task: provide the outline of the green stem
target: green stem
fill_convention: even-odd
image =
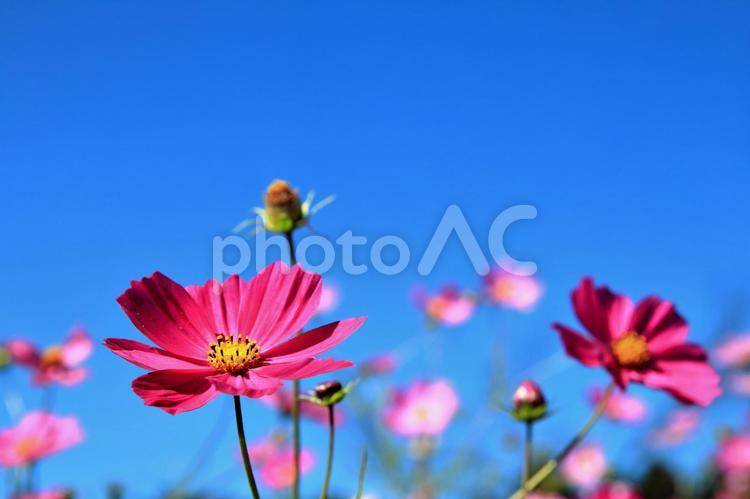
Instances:
[[[551,475],[563,460],[582,442],[601,415],[604,410],[616,386],[612,382],[607,388],[590,417],[581,429],[562,451],[554,458],[550,460],[543,466],[529,479],[525,481],[522,485],[509,499],[521,499],[525,498],[527,494],[537,488],[545,479]]]
[[[365,476],[366,472],[368,458],[367,449],[363,448],[362,450],[360,467],[359,471],[358,482],[358,486],[357,490],[356,499],[361,499],[363,493]]]
[[[259,499],[260,497],[253,473],[245,436],[242,414],[240,396],[233,396],[237,429],[239,442],[244,466],[252,496],[255,499]]]
[[[522,485],[528,481],[531,475],[532,464],[533,440],[533,421],[526,421],[525,426],[525,434],[524,457],[524,463],[522,475]]]
[[[325,478],[320,498],[323,499],[327,499],[328,495],[328,491],[332,469],[334,450],[335,421],[334,412],[334,405],[328,405],[328,421],[329,429],[328,452],[327,465],[326,467]]]
[[[292,499],[298,499],[300,492],[300,457],[301,453],[300,440],[300,402],[299,398],[300,392],[300,380],[293,380],[292,385],[292,393],[293,397],[292,404],[292,417],[293,465],[293,478]],[[292,230],[284,233],[289,248],[290,260],[290,265],[296,265],[296,257]]]

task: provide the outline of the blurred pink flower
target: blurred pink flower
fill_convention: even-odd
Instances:
[[[261,482],[272,489],[281,489],[290,487],[293,483],[294,477],[294,453],[289,445],[273,438],[268,438],[248,446],[248,451],[253,462],[259,469],[258,475]],[[300,455],[300,474],[303,475],[311,471],[315,463],[315,457],[308,449],[302,449]]]
[[[738,394],[745,395],[750,395],[750,373],[733,373],[728,376],[728,383],[730,391]]]
[[[425,289],[421,287],[417,287],[412,290],[412,299],[415,304],[423,310],[429,320],[435,324],[447,326],[457,326],[463,324],[473,315],[475,308],[475,298],[466,293],[462,293],[454,286],[444,286],[439,292],[433,295],[429,295]]]
[[[750,473],[750,435],[732,435],[720,444],[717,459],[717,463],[723,472],[739,472]]]
[[[610,482],[600,487],[595,491],[584,497],[587,499],[642,499],[642,496],[633,488],[624,482],[614,481],[615,482]]]
[[[538,301],[542,293],[542,287],[538,280],[531,276],[523,276],[513,273],[513,268],[508,271],[496,266],[490,272],[483,280],[484,290],[484,294],[494,303],[505,307],[523,311],[530,311]]]
[[[600,446],[596,444],[589,444],[580,447],[572,452],[563,462],[561,468],[561,473],[566,480],[577,487],[586,488],[590,488],[598,484],[606,472],[607,466],[606,458]]]
[[[326,314],[331,312],[338,306],[340,299],[340,294],[336,286],[324,284],[321,289],[320,300],[316,313],[317,314]]]
[[[389,374],[397,368],[398,364],[398,358],[395,354],[389,353],[384,353],[368,358],[358,366],[360,371],[363,375],[378,375]]]
[[[715,350],[714,355],[716,362],[724,367],[733,368],[747,367],[750,363],[750,334],[736,334],[724,340]]]
[[[54,382],[69,386],[79,383],[87,377],[89,371],[79,366],[92,354],[93,344],[84,328],[76,327],[70,333],[64,344],[51,346],[41,351],[34,345],[26,340],[18,339],[8,341],[5,345],[9,352],[13,361],[31,369],[33,373],[32,382],[38,385],[44,385]]]
[[[700,422],[700,414],[698,410],[689,408],[675,410],[668,415],[665,424],[653,432],[652,437],[649,441],[653,446],[660,447],[667,447],[677,445],[685,441],[697,428]]]
[[[65,499],[73,496],[67,492],[63,490],[59,490],[55,489],[55,490],[42,491],[34,493],[29,493],[18,495],[13,496],[12,499]]]
[[[84,436],[78,421],[75,417],[58,417],[50,413],[42,411],[35,411],[25,415],[16,426],[0,431],[0,465],[8,467],[23,466],[60,451],[64,450],[81,442]]]
[[[276,409],[284,416],[291,417],[293,398],[291,391],[285,388],[281,388],[276,393],[258,399],[263,403]],[[304,399],[300,399],[300,413],[302,416],[323,424],[328,424],[328,409]],[[342,424],[344,419],[343,413],[340,408],[336,407],[334,415],[336,425]]]
[[[617,389],[611,396],[604,410],[604,416],[614,421],[629,423],[641,422],[645,417],[647,413],[647,406],[645,402],[639,398],[625,393]],[[591,389],[590,396],[591,405],[596,405],[600,401],[604,391],[601,387]]]
[[[664,390],[682,403],[707,406],[720,394],[719,377],[709,364],[706,353],[701,346],[687,342],[688,324],[678,313],[672,304],[654,296],[646,297],[635,305],[627,296],[613,293],[605,286],[595,287],[592,279],[584,278],[572,294],[572,305],[579,320],[589,334],[588,338],[564,325],[557,323],[552,325],[559,333],[567,354],[589,367],[604,367],[610,374],[614,382],[623,390],[632,382],[643,384],[651,388]]]
[[[450,383],[442,378],[431,382],[423,381],[414,382],[404,390],[398,390],[393,393],[391,403],[384,411],[384,420],[387,427],[397,434],[406,436],[427,435],[437,435],[443,432],[458,410],[459,404],[458,396]]]

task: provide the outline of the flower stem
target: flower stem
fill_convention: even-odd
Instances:
[[[292,385],[292,422],[293,464],[293,476],[292,499],[298,499],[300,491],[300,456],[301,452],[300,443],[300,401],[299,397],[300,393],[300,380],[293,380]],[[290,264],[296,265],[296,256],[293,235],[291,230],[284,233],[289,248]]]
[[[243,461],[251,493],[254,499],[259,499],[260,497],[253,473],[245,436],[242,414],[240,396],[233,396],[238,437]]]
[[[615,387],[614,383],[610,383],[594,410],[590,417],[581,429],[562,451],[554,458],[550,460],[543,466],[530,478],[524,482],[520,488],[509,499],[521,499],[525,498],[527,494],[537,488],[545,479],[551,475],[562,461],[582,442],[601,415],[604,410]]]
[[[320,498],[323,499],[327,499],[328,495],[328,491],[332,469],[334,450],[335,421],[334,414],[334,405],[328,405],[328,412],[329,437],[328,444],[328,454],[325,478]]]
[[[363,448],[362,450],[360,467],[359,471],[358,482],[358,486],[357,490],[356,499],[361,499],[363,493],[365,476],[366,472],[368,458],[367,449]]]
[[[522,485],[528,481],[531,475],[532,464],[533,440],[533,421],[526,421],[525,426],[525,434],[524,457],[524,463],[522,475]]]

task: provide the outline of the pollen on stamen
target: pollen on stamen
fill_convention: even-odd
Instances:
[[[260,348],[255,340],[250,340],[248,337],[238,336],[236,340],[233,335],[217,335],[216,342],[209,344],[208,361],[217,371],[235,374],[242,374],[255,365],[260,356]]]
[[[648,348],[648,344],[644,337],[634,331],[629,331],[612,343],[611,347],[612,353],[619,365],[629,368],[636,368],[644,366],[650,360],[651,356]]]

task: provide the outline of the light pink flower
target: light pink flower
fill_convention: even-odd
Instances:
[[[572,452],[563,462],[561,468],[561,473],[566,480],[577,487],[586,488],[591,488],[599,483],[607,470],[607,463],[606,458],[601,448],[595,444],[589,444],[580,447]]]
[[[258,475],[261,482],[272,489],[282,489],[290,487],[293,483],[294,477],[294,454],[292,448],[287,444],[271,438],[259,442],[247,448],[253,463],[259,470]],[[304,475],[311,471],[315,463],[315,456],[308,449],[301,449],[300,456],[300,474]]]
[[[688,325],[671,303],[652,296],[646,298],[635,304],[626,296],[613,293],[606,287],[596,288],[591,278],[584,278],[572,294],[573,307],[580,322],[589,333],[589,338],[560,323],[552,324],[560,335],[567,353],[589,367],[605,367],[620,388],[624,390],[631,382],[640,383],[652,388],[664,390],[683,403],[707,406],[720,394],[719,377],[708,363],[707,355],[701,346],[687,342]]]
[[[422,435],[437,435],[443,432],[458,410],[459,404],[458,396],[450,383],[442,378],[432,382],[418,381],[411,384],[407,389],[395,391],[392,395],[392,399],[384,414],[385,425],[399,435],[411,436]]]
[[[150,372],[134,380],[132,388],[147,404],[175,414],[200,408],[221,393],[258,398],[271,394],[281,387],[283,381],[310,377],[351,366],[350,362],[315,357],[340,343],[361,326],[365,318],[345,319],[296,335],[318,308],[321,290],[321,276],[303,270],[298,264],[291,268],[277,261],[248,282],[235,275],[229,277],[223,284],[211,279],[205,285],[183,287],[158,272],[150,278],[134,281],[118,301],[135,326],[160,348],[125,339],[107,339],[105,344],[116,354]]]
[[[277,409],[284,417],[291,417],[292,411],[293,397],[291,391],[281,387],[276,393],[258,399],[263,403]],[[316,422],[327,425],[328,423],[328,408],[316,404],[304,399],[300,399],[300,414],[304,417]],[[334,407],[334,421],[337,426],[343,423],[344,415],[339,407]]]
[[[700,422],[700,414],[698,410],[690,408],[686,408],[673,411],[667,417],[665,424],[661,427],[656,429],[649,441],[654,447],[668,447],[677,445],[685,441],[697,428]]]
[[[720,468],[725,472],[739,472],[750,473],[750,435],[733,435],[721,443],[717,458],[717,462]]]
[[[648,411],[646,403],[638,397],[616,390],[610,397],[603,412],[604,416],[614,421],[629,423],[635,423],[644,420]],[[593,405],[599,404],[604,391],[601,387],[596,387],[590,391],[590,400]]]
[[[50,413],[42,411],[35,411],[25,415],[16,426],[0,431],[0,465],[8,467],[23,466],[55,453],[66,449],[80,443],[83,439],[83,434],[76,417],[58,417]]]
[[[384,353],[371,357],[360,364],[360,372],[364,375],[382,375],[392,373],[397,367],[399,362],[397,355],[390,353]]]
[[[462,293],[454,286],[445,286],[437,293],[433,295],[429,295],[424,288],[418,287],[412,290],[412,299],[416,305],[421,308],[432,323],[445,326],[458,326],[469,320],[475,311],[475,299],[467,293]]]
[[[333,311],[338,306],[340,299],[340,294],[337,288],[332,285],[324,285],[322,287],[320,297],[320,302],[316,314],[327,314]]]
[[[530,311],[535,306],[542,294],[542,287],[538,280],[531,276],[522,276],[499,267],[495,267],[490,272],[483,280],[484,290],[484,294],[494,303],[505,307],[522,311]]]
[[[726,339],[715,349],[714,356],[718,364],[730,368],[739,368],[748,366],[750,363],[750,334],[736,334]]]
[[[586,499],[642,499],[642,496],[634,489],[629,485],[623,482],[615,481],[605,484],[592,493],[586,496]]]
[[[66,491],[60,490],[55,489],[53,490],[43,491],[34,493],[30,493],[13,496],[13,499],[65,499],[73,496]]]
[[[32,382],[38,385],[46,385],[54,382],[69,386],[79,383],[87,377],[89,371],[79,366],[91,355],[93,348],[92,342],[85,329],[76,326],[70,333],[64,344],[51,346],[41,351],[33,344],[25,340],[19,339],[11,340],[5,344],[13,361],[18,364],[30,368],[33,373]]]

